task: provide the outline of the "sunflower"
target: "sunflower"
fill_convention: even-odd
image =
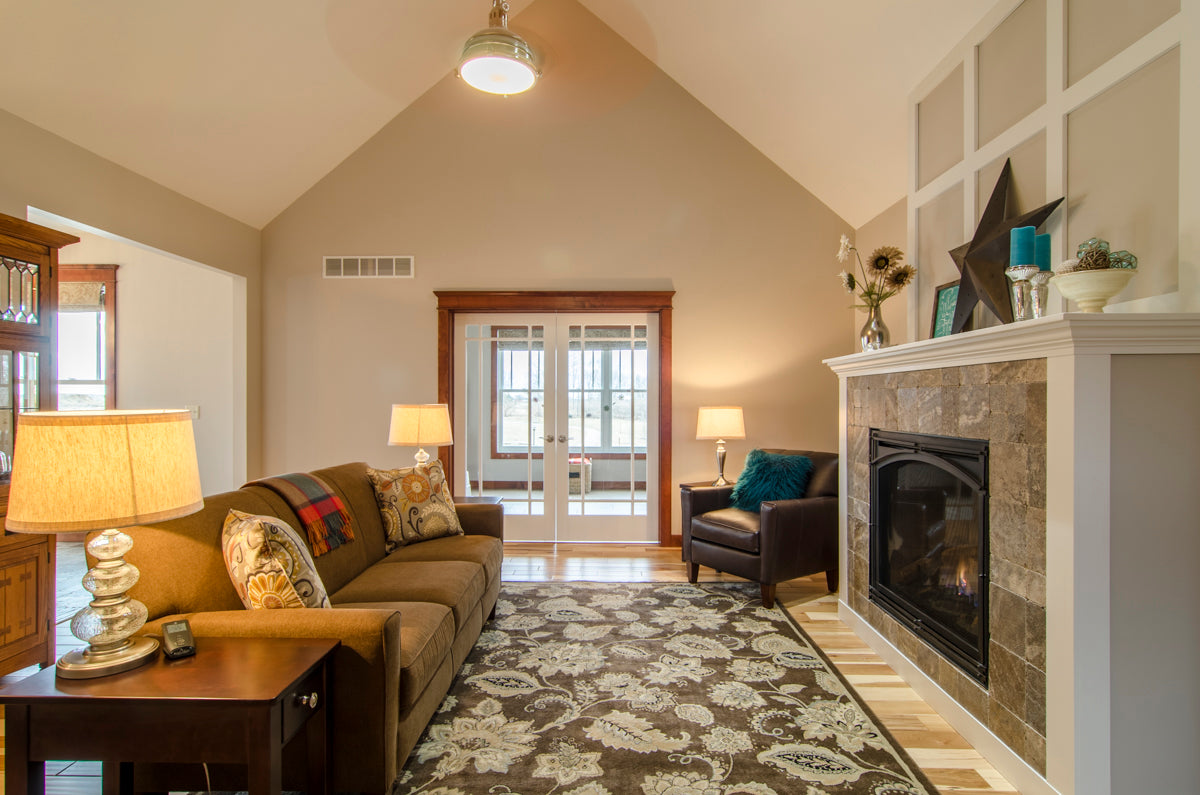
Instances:
[[[910,265],[904,264],[887,273],[884,280],[887,287],[893,290],[898,290],[908,285],[913,279],[915,275],[915,269]]]
[[[868,258],[868,268],[872,271],[880,273],[886,272],[897,266],[902,260],[904,256],[903,252],[898,248],[891,246],[883,246],[874,250]]]
[[[275,572],[267,572],[253,575],[247,583],[247,591],[252,607],[256,609],[295,608],[303,608],[304,604],[292,584],[283,573]]]
[[[847,271],[843,271],[839,274],[844,288],[849,293],[853,293],[857,285],[856,279],[853,274]]]

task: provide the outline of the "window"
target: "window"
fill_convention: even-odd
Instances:
[[[590,454],[646,454],[648,359],[644,326],[570,327],[567,357],[568,440],[571,451],[585,450]],[[532,336],[528,327],[495,328],[498,341],[494,343],[496,456],[527,456],[531,447],[539,452],[545,432],[543,406],[545,367],[541,328],[534,328]]]
[[[60,269],[58,319],[58,410],[97,410],[116,407],[115,376],[115,265],[62,265]]]

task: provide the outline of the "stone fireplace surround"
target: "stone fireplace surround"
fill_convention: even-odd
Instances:
[[[1042,358],[850,377],[847,382],[847,597],[850,607],[896,646],[924,672],[1040,774],[1045,774],[1045,602],[1046,360]],[[989,601],[989,684],[985,689],[869,600],[869,430],[874,429],[988,440],[990,448],[989,501],[990,574]]]
[[[1200,387],[1200,314],[1068,314],[826,360],[840,378],[842,588],[839,615],[1023,793],[1189,792],[1200,775],[1194,747],[1200,731],[1195,714],[1200,695],[1195,670],[1200,658],[1200,608],[1200,585],[1172,585],[1185,594],[1171,623],[1192,627],[1180,633],[1153,633],[1155,649],[1172,653],[1134,678],[1126,647],[1147,644],[1136,601],[1151,602],[1127,585],[1122,565],[1177,568],[1180,581],[1193,584],[1200,546],[1196,524],[1200,499],[1193,484],[1198,473],[1190,451],[1200,440],[1196,391],[1187,389],[1188,379]],[[991,631],[989,688],[981,687],[867,600],[868,428],[988,439],[991,446]],[[1187,563],[1175,563],[1170,555],[1139,553],[1156,535],[1177,545]],[[1141,435],[1125,431],[1147,409],[1165,432]],[[1148,499],[1138,484],[1178,481],[1181,464],[1188,474],[1175,492],[1158,490]],[[1114,472],[1114,461],[1136,458],[1140,476],[1130,481]],[[1127,520],[1144,511],[1150,529]]]

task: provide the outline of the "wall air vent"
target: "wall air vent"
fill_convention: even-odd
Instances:
[[[323,277],[328,278],[415,278],[415,265],[413,256],[325,256],[323,263]]]

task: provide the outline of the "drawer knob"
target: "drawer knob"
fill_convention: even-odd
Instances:
[[[315,691],[309,694],[297,694],[295,697],[296,704],[300,706],[306,706],[314,710],[318,707],[319,695]]]

